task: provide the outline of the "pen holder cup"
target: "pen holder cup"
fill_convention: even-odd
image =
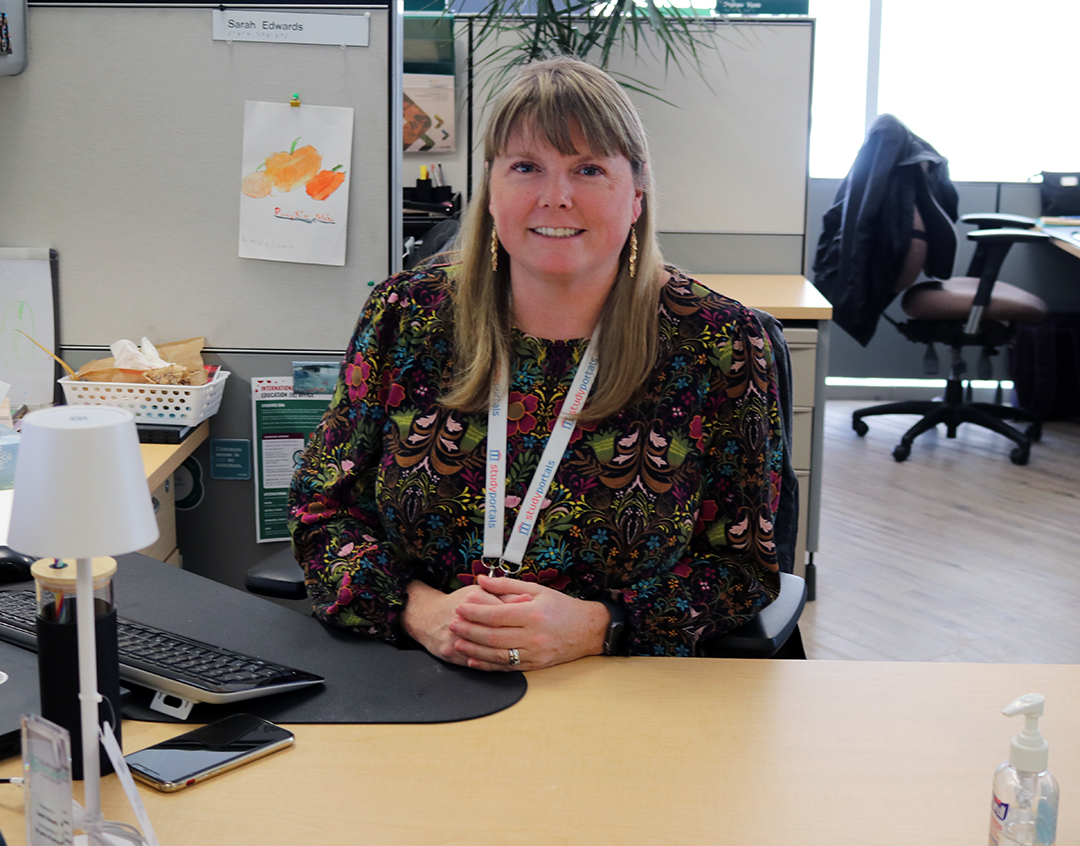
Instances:
[[[74,560],[40,559],[32,567],[37,593],[37,616],[38,656],[41,715],[68,730],[71,736],[72,774],[76,780],[83,778],[78,637],[77,633],[76,566]],[[92,563],[94,594],[94,622],[98,692],[103,697],[98,706],[98,723],[109,722],[119,744],[121,740],[121,711],[116,610],[112,598],[112,577],[117,567],[113,558],[93,558]],[[102,775],[114,772],[109,758],[102,748],[100,758]]]
[[[453,201],[453,190],[451,186],[445,185],[440,185],[431,189],[431,200],[435,203],[447,203]]]
[[[417,202],[432,202],[432,182],[429,177],[428,179],[417,179],[413,195],[413,199]]]

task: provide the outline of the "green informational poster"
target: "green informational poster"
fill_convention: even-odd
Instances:
[[[257,543],[288,540],[287,519],[287,502],[289,485],[308,441],[320,422],[330,400],[329,396],[294,396],[291,377],[252,378],[253,430],[254,434]]]

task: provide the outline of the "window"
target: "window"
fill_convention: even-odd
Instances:
[[[813,86],[809,166],[811,177],[841,177],[847,173],[865,136],[865,110],[870,0],[811,0],[809,14],[815,18]]]
[[[1070,0],[881,0],[880,59],[877,112],[894,114],[948,158],[954,181],[1023,181],[1042,170],[1080,170],[1080,110],[1076,106],[1069,63],[1080,27],[1080,3]],[[864,136],[870,0],[811,0],[810,14],[817,18],[810,167],[811,177],[837,178],[845,175]]]

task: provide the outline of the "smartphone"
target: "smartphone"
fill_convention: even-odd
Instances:
[[[161,791],[174,792],[293,744],[294,736],[288,730],[250,714],[235,714],[124,757],[135,778]]]

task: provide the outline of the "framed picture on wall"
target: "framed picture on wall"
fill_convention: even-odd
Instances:
[[[405,73],[403,77],[404,99],[404,152],[409,153],[439,153],[456,151],[455,115],[455,77],[451,75],[434,75]]]

